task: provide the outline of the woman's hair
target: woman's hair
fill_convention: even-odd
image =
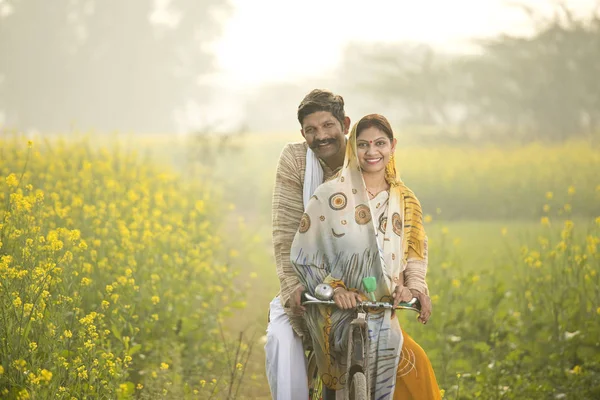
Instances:
[[[340,123],[343,129],[344,125],[345,114],[344,107],[344,101],[342,96],[333,94],[333,93],[327,90],[315,89],[304,97],[297,110],[297,116],[301,126],[303,125],[303,121],[305,117],[315,112],[324,111],[330,112]]]
[[[392,129],[390,124],[388,120],[383,116],[379,114],[370,114],[365,116],[358,122],[356,132],[357,139],[361,132],[369,128],[373,127],[378,129],[386,134],[391,142],[394,137]]]

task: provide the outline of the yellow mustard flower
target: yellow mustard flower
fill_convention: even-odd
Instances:
[[[16,175],[17,174],[11,173],[10,175],[6,177],[5,181],[9,188],[13,188],[18,186],[19,185],[19,181]]]
[[[551,225],[550,224],[550,221],[548,217],[544,216],[545,217],[542,217],[540,221],[542,225],[547,226]]]
[[[48,382],[52,379],[53,373],[45,369],[42,369],[40,373],[40,378],[45,381]]]

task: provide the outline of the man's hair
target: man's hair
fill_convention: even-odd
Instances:
[[[356,136],[358,137],[362,131],[372,127],[376,128],[386,134],[390,141],[393,140],[394,136],[391,126],[389,122],[383,115],[377,114],[370,114],[363,117],[358,123],[356,129]]]
[[[304,97],[297,110],[298,121],[302,127],[303,121],[305,117],[315,112],[324,111],[330,112],[340,123],[343,129],[345,116],[344,107],[344,101],[342,96],[333,94],[333,93],[327,90],[319,89],[314,89]]]

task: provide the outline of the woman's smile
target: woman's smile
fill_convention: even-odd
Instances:
[[[375,158],[365,158],[365,161],[370,165],[375,165],[384,159],[382,158],[384,157],[379,157]]]

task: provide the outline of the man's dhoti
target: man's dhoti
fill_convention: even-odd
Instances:
[[[283,308],[279,297],[275,297],[270,303],[269,322],[267,330],[267,340],[265,345],[266,363],[266,372],[273,400],[308,400],[308,381],[306,367],[306,359],[301,338],[294,332],[288,317]]]

